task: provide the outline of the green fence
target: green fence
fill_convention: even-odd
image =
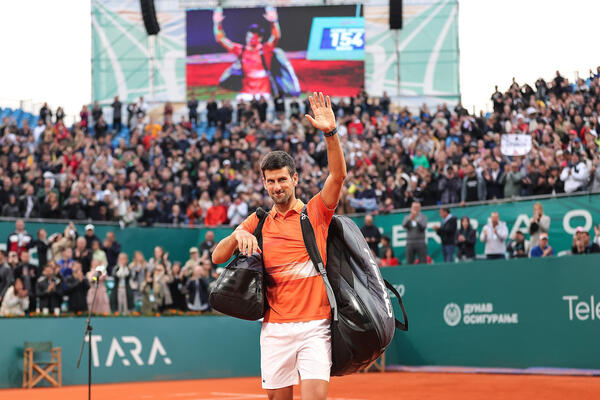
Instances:
[[[600,369],[600,349],[596,343],[600,333],[600,254],[543,259],[502,261],[476,261],[468,263],[384,268],[383,274],[403,295],[410,322],[408,333],[398,331],[387,353],[387,364],[418,365],[444,365],[523,368],[530,367],[551,367]],[[201,316],[197,317],[109,317],[93,319],[92,357],[94,382],[115,382],[241,376],[257,376],[260,372],[259,338],[260,323],[243,321],[221,316]],[[87,378],[87,347],[81,369],[75,369],[85,318],[59,318],[0,319],[1,340],[0,345],[0,387],[19,386],[21,381],[23,341],[51,341],[62,348],[63,384],[84,384]]]
[[[397,332],[387,353],[387,364],[418,365],[448,365],[486,367],[509,367],[513,368],[546,367],[600,369],[600,347],[596,344],[600,333],[600,254],[542,259],[499,261],[476,261],[468,263],[425,266],[409,266],[383,269],[383,274],[400,292],[407,310],[410,324],[408,333]]]

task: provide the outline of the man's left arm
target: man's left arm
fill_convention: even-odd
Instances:
[[[332,109],[329,96],[325,96],[321,93],[314,92],[313,96],[309,96],[309,100],[314,117],[307,114],[305,115],[314,127],[322,131],[326,142],[329,174],[321,191],[321,197],[326,207],[330,209],[335,209],[339,200],[342,186],[347,175],[345,159],[337,133],[335,116]]]

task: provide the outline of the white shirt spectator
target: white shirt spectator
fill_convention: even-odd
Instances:
[[[499,221],[496,227],[496,232],[494,232],[494,227],[492,224],[491,219],[488,219],[488,223],[484,226],[480,235],[480,240],[485,243],[485,255],[494,254],[506,254],[506,239],[508,236],[508,229],[505,222]]]
[[[16,295],[14,291],[14,285],[8,288],[3,299],[2,304],[0,308],[0,314],[4,316],[10,316],[8,315],[19,316],[23,316],[25,312],[29,307],[29,297],[27,296],[21,298]]]
[[[564,189],[566,193],[571,193],[582,189],[587,184],[588,178],[588,170],[584,162],[579,162],[575,165],[570,167],[568,166],[563,169],[561,173],[560,178],[564,183]]]
[[[230,226],[236,226],[240,224],[240,223],[244,221],[248,214],[248,207],[247,202],[242,201],[239,197],[234,202],[230,204],[227,215],[230,222],[229,223]]]

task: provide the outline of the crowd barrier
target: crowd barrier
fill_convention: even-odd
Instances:
[[[600,335],[600,254],[542,259],[502,261],[475,261],[466,263],[391,267],[383,269],[383,274],[402,294],[409,317],[409,333],[397,332],[387,352],[387,364],[419,366],[423,365],[526,368],[541,367],[600,369],[600,349],[595,342]],[[260,323],[243,321],[223,316],[180,316],[176,317],[97,317],[93,319],[92,357],[94,382],[112,382],[189,379],[236,376],[258,376],[260,364],[259,345]],[[85,320],[81,318],[68,317],[56,318],[0,318],[0,328],[4,334],[0,343],[0,387],[21,386],[23,341],[51,341],[62,348],[64,385],[87,383],[87,348],[80,370],[75,367]]]

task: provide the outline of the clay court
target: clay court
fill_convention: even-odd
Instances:
[[[536,399],[559,400],[575,399],[579,400],[596,399],[600,398],[600,380],[596,377],[479,374],[387,372],[381,373],[358,374],[333,379],[330,387],[328,399],[335,400],[389,400],[393,399],[412,400],[443,399],[491,399],[532,400]],[[127,383],[119,384],[97,384],[93,386],[92,399],[97,400],[239,400],[266,399],[266,393],[261,389],[259,379],[255,377],[245,378]],[[17,389],[0,390],[0,400],[71,400],[87,398],[87,386],[71,386],[59,388]],[[299,388],[296,388],[294,399],[300,399]]]

